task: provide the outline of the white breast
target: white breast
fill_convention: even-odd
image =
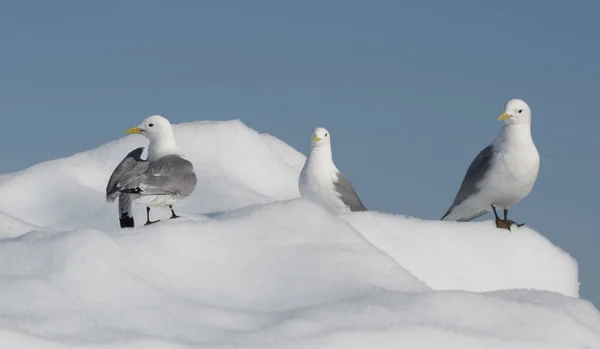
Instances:
[[[302,197],[312,201],[324,207],[332,212],[349,212],[349,208],[341,200],[339,194],[335,190],[334,184],[337,179],[338,170],[332,162],[325,161],[325,159],[319,159],[318,156],[310,156],[307,160],[303,168],[299,178],[299,190]]]
[[[511,126],[501,132],[495,141],[494,146],[497,151],[492,162],[489,174],[481,185],[481,193],[490,199],[493,204],[500,208],[506,208],[517,203],[527,196],[531,191],[538,175],[540,162],[538,152],[531,138],[530,129],[524,126]]]

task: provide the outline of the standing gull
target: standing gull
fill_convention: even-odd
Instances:
[[[329,210],[335,212],[366,211],[367,209],[363,204],[348,179],[341,174],[333,162],[330,139],[330,134],[326,129],[318,127],[312,133],[311,149],[308,157],[301,172],[299,179],[299,189],[301,196],[323,206]]]
[[[154,115],[147,118],[138,126],[126,130],[126,134],[141,134],[149,140],[147,160],[141,160],[141,154],[144,148],[138,148],[129,153],[116,168],[110,178],[106,191],[106,198],[108,202],[113,202],[119,195],[119,215],[121,227],[133,227],[134,223],[131,211],[131,200],[146,206],[147,219],[146,225],[157,222],[149,220],[150,207],[163,206],[169,206],[173,218],[177,218],[172,206],[179,201],[188,196],[194,191],[197,179],[193,169],[192,163],[185,159],[182,151],[178,147],[175,142],[172,126],[166,118],[158,115]]]
[[[497,227],[510,229],[512,224],[522,225],[508,219],[508,208],[517,203],[527,196],[532,189],[538,174],[540,161],[539,155],[531,136],[531,112],[529,106],[523,101],[519,99],[514,99],[507,102],[503,112],[498,119],[503,120],[505,124],[493,142],[479,153],[469,167],[454,201],[441,220],[470,221],[493,210]],[[502,209],[504,214],[504,220],[498,216],[497,209]]]

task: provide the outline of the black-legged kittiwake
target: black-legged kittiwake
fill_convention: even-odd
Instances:
[[[531,112],[528,104],[519,99],[514,99],[507,102],[503,112],[498,119],[503,120],[505,124],[493,142],[479,153],[469,167],[454,201],[441,220],[469,221],[492,211],[495,215],[497,227],[509,229],[514,222],[508,219],[508,208],[519,202],[530,193],[538,176],[540,157],[531,136]],[[499,218],[496,209],[503,209],[504,219]]]
[[[315,129],[312,134],[311,149],[300,175],[299,180],[299,189],[301,196],[322,206],[333,212],[366,211],[367,209],[363,204],[347,178],[342,175],[335,165],[332,159],[331,142],[330,143],[331,135],[326,129],[320,127]]]
[[[126,134],[141,134],[149,140],[147,161],[141,159],[143,148],[136,149],[128,154],[116,168],[110,178],[106,190],[106,198],[108,202],[113,202],[119,195],[119,210],[121,227],[133,227],[134,223],[131,211],[131,200],[146,206],[147,219],[146,225],[157,222],[149,220],[150,207],[167,206],[171,209],[172,218],[177,218],[172,206],[179,201],[188,196],[194,191],[197,180],[192,163],[184,158],[183,152],[176,144],[172,127],[167,119],[159,115],[154,115],[147,118],[138,126],[126,130]]]

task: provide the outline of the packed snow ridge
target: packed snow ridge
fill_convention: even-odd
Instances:
[[[195,167],[198,183],[195,192],[177,206],[182,218],[133,229],[119,229],[117,206],[104,201],[104,188],[113,169],[130,150],[148,143],[143,137],[129,136],[73,156],[39,164],[19,172],[0,176],[0,341],[2,348],[440,348],[600,348],[600,314],[589,301],[579,299],[577,263],[535,230],[524,227],[511,231],[495,228],[494,222],[462,223],[432,221],[372,211],[334,215],[298,196],[298,178],[305,156],[274,137],[258,133],[237,120],[225,122],[199,122],[175,125],[177,141]],[[135,206],[136,226],[144,222],[144,207]],[[169,209],[155,209],[156,218],[169,218]]]

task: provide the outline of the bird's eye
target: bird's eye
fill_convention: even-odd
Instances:
[[[151,123],[147,126],[151,127],[155,126]]]
[[[326,137],[329,135],[326,133],[325,136]]]
[[[523,110],[521,108],[519,111],[518,109],[518,113],[522,113]]]

